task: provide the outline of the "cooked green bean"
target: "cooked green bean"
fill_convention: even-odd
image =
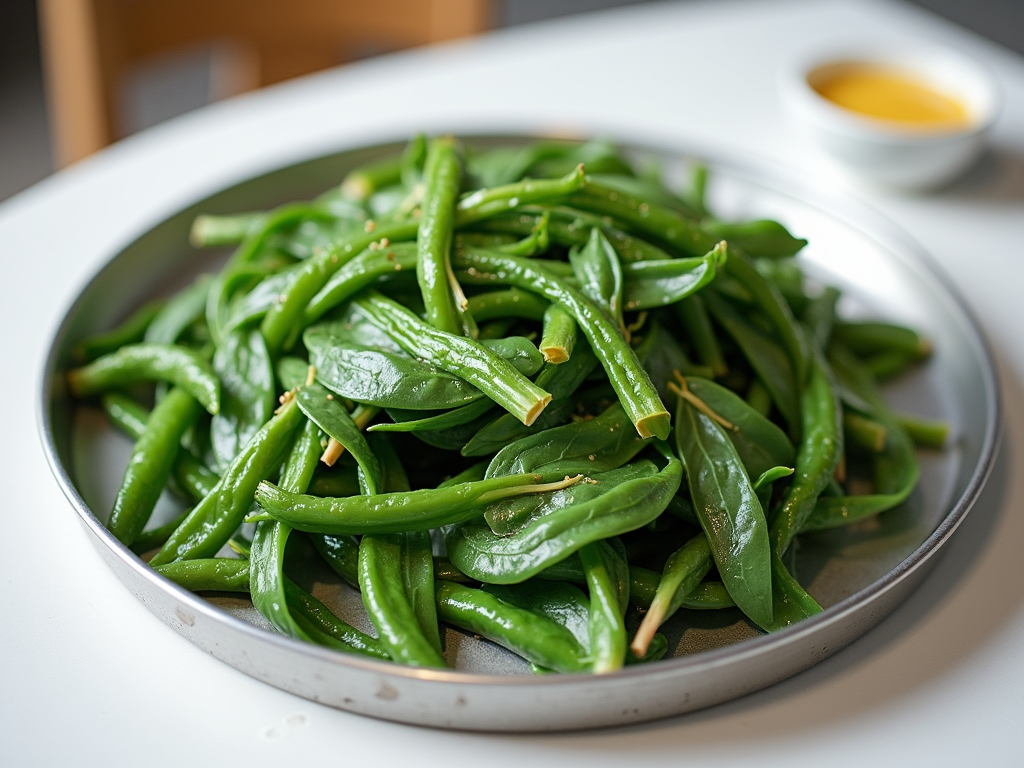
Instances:
[[[199,411],[199,405],[192,395],[180,388],[172,388],[158,404],[148,418],[143,432],[135,443],[124,478],[116,496],[107,527],[121,542],[130,547],[144,528],[172,471],[184,432],[192,425]]]
[[[116,351],[103,356],[82,367],[71,370],[67,377],[70,390],[75,397],[84,397],[142,381],[164,381],[179,387],[188,392],[211,414],[218,413],[220,406],[220,382],[208,361],[200,354],[183,347],[158,344],[136,343],[123,346]]]
[[[416,136],[401,154],[377,155],[319,196],[266,211],[197,218],[192,234],[195,245],[237,245],[221,272],[200,278],[178,294],[141,308],[113,332],[83,341],[93,360],[67,374],[74,397],[100,396],[110,420],[136,442],[108,524],[112,534],[146,556],[157,571],[192,590],[239,592],[281,634],[374,659],[431,667],[444,666],[443,625],[491,639],[521,656],[537,671],[616,673],[623,665],[660,659],[691,610],[726,610],[724,624],[742,615],[761,631],[777,631],[823,610],[797,578],[796,537],[871,517],[908,500],[919,480],[915,444],[938,447],[947,439],[948,425],[890,410],[877,383],[920,363],[931,347],[919,332],[883,321],[844,318],[837,288],[814,284],[794,257],[806,243],[775,220],[725,220],[709,209],[708,169],[697,165],[690,190],[674,189],[657,168],[638,169],[610,143],[553,141],[480,150],[449,137]],[[193,507],[170,522],[146,526],[157,497],[168,486]],[[321,593],[357,589],[338,616],[288,576]],[[647,610],[630,647],[626,627],[636,628],[634,609]],[[348,625],[375,626],[379,640]]]
[[[664,439],[670,432],[670,417],[648,376],[613,321],[605,315],[601,308],[579,291],[523,258],[476,250],[464,253],[457,261],[475,280],[507,283],[542,294],[552,301],[560,303],[573,315],[603,367],[639,434],[645,438],[654,436]]]

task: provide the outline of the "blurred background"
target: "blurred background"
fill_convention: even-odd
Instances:
[[[221,98],[323,68],[400,49],[558,17],[659,0],[376,0],[369,2],[334,0],[115,0],[0,0],[0,201],[10,197],[60,168],[122,137]],[[1024,55],[1024,0],[904,0],[948,19]]]

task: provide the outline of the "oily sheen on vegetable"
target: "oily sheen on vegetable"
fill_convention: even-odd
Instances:
[[[276,632],[348,653],[414,666],[445,667],[445,627],[506,647],[540,672],[612,674],[626,664],[653,663],[671,651],[661,626],[710,609],[769,633],[822,611],[795,571],[795,546],[802,533],[854,523],[903,504],[917,483],[916,446],[941,447],[945,427],[890,409],[879,385],[926,359],[931,346],[912,329],[837,317],[839,291],[806,279],[796,257],[806,243],[777,221],[722,221],[707,207],[705,168],[679,189],[605,142],[545,142],[480,149],[448,136],[416,136],[402,152],[352,170],[319,197],[263,212],[198,216],[192,229],[193,247],[233,249],[225,264],[179,293],[145,305],[118,327],[79,343],[79,365],[66,374],[72,395],[101,409],[135,444],[107,524],[109,531],[165,577],[195,591],[245,592]],[[360,594],[366,635],[294,579],[295,558],[313,558]],[[173,519],[153,519],[157,498],[176,495],[185,511]]]

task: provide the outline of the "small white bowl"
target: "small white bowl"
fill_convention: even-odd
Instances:
[[[998,109],[998,94],[992,77],[975,62],[952,50],[934,47],[906,49],[835,48],[830,52],[803,56],[785,68],[780,79],[780,88],[784,103],[799,126],[817,147],[847,174],[877,186],[913,190],[931,189],[951,181],[972,165],[982,150]],[[877,67],[908,76],[933,90],[952,98],[964,106],[967,112],[966,125],[954,128],[916,127],[910,124],[869,117],[842,107],[822,96],[812,85],[816,80],[841,67],[859,65]]]

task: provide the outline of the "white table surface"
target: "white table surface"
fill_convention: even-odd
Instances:
[[[379,58],[207,108],[134,137],[0,205],[0,248],[9,279],[0,310],[4,332],[3,418],[0,439],[4,526],[0,538],[0,709],[0,764],[5,766],[82,764],[129,765],[360,765],[609,765],[636,764],[837,766],[852,765],[1024,765],[1024,474],[1015,473],[1024,439],[1024,299],[1024,59],[920,11],[891,3],[805,0],[727,1],[643,6],[515,29],[461,44]],[[393,724],[329,709],[261,684],[198,650],[150,614],[108,571],[49,473],[35,429],[39,376],[48,339],[74,295],[111,254],[169,211],[253,173],[345,147],[405,137],[417,130],[454,132],[570,129],[685,147],[691,143],[796,168],[815,178],[824,173],[785,121],[773,85],[778,66],[793,50],[830,37],[901,42],[923,39],[951,43],[986,63],[998,79],[1005,100],[990,153],[970,176],[947,190],[926,196],[856,193],[919,240],[934,256],[973,307],[996,352],[1005,401],[1005,436],[1000,459],[985,492],[924,584],[900,609],[852,646],[788,682],[714,709],[642,726],[566,735],[512,736],[453,733]]]

